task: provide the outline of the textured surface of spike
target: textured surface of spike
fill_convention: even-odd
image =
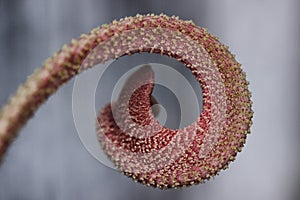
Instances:
[[[0,159],[4,155],[9,145],[20,129],[34,113],[42,103],[62,85],[77,74],[97,64],[126,55],[142,52],[156,53],[172,57],[185,64],[191,71],[199,82],[203,92],[203,110],[197,120],[188,127],[177,130],[170,130],[160,125],[155,119],[149,109],[149,98],[153,85],[153,74],[150,68],[142,68],[144,79],[149,81],[140,89],[133,93],[132,97],[128,98],[128,85],[134,85],[139,82],[135,75],[136,82],[130,82],[125,85],[123,94],[132,106],[129,115],[120,110],[113,119],[111,115],[114,106],[120,108],[124,105],[122,98],[111,107],[107,106],[100,112],[98,132],[99,138],[104,138],[100,142],[110,157],[122,172],[136,180],[146,184],[163,188],[177,187],[199,183],[215,175],[222,169],[226,168],[229,162],[234,160],[237,152],[241,150],[245,142],[246,136],[250,129],[252,115],[250,95],[245,75],[240,65],[226,47],[204,29],[195,25],[189,21],[183,21],[174,16],[158,15],[151,14],[146,16],[140,15],[133,17],[128,17],[97,28],[66,45],[45,62],[43,66],[37,70],[19,88],[16,93],[2,109],[0,113]],[[118,117],[130,123],[119,129],[114,123]],[[143,100],[143,107],[136,103]]]
[[[126,51],[129,55],[138,52],[158,53],[176,58],[190,69],[200,84],[203,91],[203,111],[197,120],[188,127],[178,130],[173,130],[162,126],[155,119],[150,109],[151,93],[154,82],[154,75],[150,67],[142,68],[130,77],[123,89],[118,101],[106,106],[98,115],[98,136],[102,147],[120,170],[137,181],[160,188],[174,188],[200,183],[213,177],[222,169],[227,168],[228,164],[235,159],[237,152],[241,151],[250,128],[252,115],[250,95],[244,73],[241,69],[241,65],[237,62],[226,46],[222,44],[213,36],[209,34],[206,30],[196,26],[189,21],[182,21],[175,17],[168,17],[162,15],[148,17],[138,15],[137,19],[132,18],[132,22],[140,27],[137,31],[126,32],[126,37],[117,37],[118,41]],[[150,25],[151,29],[147,29],[144,24]],[[133,92],[131,88],[138,88]]]

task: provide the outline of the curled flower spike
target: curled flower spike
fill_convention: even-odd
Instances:
[[[163,188],[179,187],[203,182],[227,167],[230,161],[233,161],[238,151],[241,151],[252,122],[251,97],[245,75],[240,65],[226,47],[204,29],[196,26],[190,21],[184,21],[177,18],[164,15],[137,16],[125,18],[97,28],[66,45],[45,62],[42,68],[38,69],[24,84],[20,86],[17,92],[3,108],[0,114],[0,158],[2,158],[12,140],[16,136],[18,131],[34,113],[45,100],[63,84],[79,73],[99,63],[140,52],[155,53],[172,57],[185,64],[191,71],[199,82],[203,92],[203,109],[198,119],[190,125],[182,129],[174,130],[165,127],[159,124],[151,112],[151,94],[154,84],[154,74],[150,66],[146,66],[141,68],[127,81],[117,101],[107,106],[101,110],[98,117],[97,132],[100,143],[108,155],[120,170],[134,179],[145,184]]]

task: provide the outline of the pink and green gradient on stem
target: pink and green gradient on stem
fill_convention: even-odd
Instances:
[[[97,64],[123,56],[141,52],[155,53],[169,56],[177,59],[190,69],[201,86],[203,93],[203,110],[197,120],[189,126],[178,130],[173,130],[162,126],[155,120],[150,108],[150,100],[154,82],[151,68],[144,67],[134,76],[125,84],[123,95],[128,96],[127,92],[130,84],[138,84],[138,77],[142,77],[149,82],[138,89],[129,97],[129,104],[130,116],[120,109],[119,114],[124,123],[133,123],[129,118],[135,117],[135,124],[157,127],[158,131],[149,137],[141,138],[127,133],[136,132],[135,127],[125,132],[118,126],[113,115],[113,105],[120,108],[127,102],[122,99],[102,109],[99,114],[97,121],[97,132],[100,144],[111,159],[123,173],[144,184],[162,188],[178,187],[200,183],[217,174],[221,169],[225,169],[243,147],[246,137],[250,130],[252,116],[251,101],[245,74],[238,63],[225,45],[221,44],[218,39],[210,34],[204,29],[195,25],[190,21],[184,21],[177,18],[164,15],[155,15],[151,14],[125,18],[102,26],[93,30],[88,34],[83,34],[77,39],[73,39],[70,44],[64,46],[50,58],[25,81],[0,112],[0,156],[2,160],[8,148],[19,131],[34,114],[37,109],[61,86],[76,75]],[[172,156],[174,151],[178,153],[171,162],[169,161],[160,167],[142,164],[142,160],[132,157],[136,153],[140,153],[144,156],[153,151],[157,151],[169,145],[172,138],[176,138],[176,149],[169,149],[155,159],[162,160],[167,156]],[[207,140],[213,140],[213,147],[203,156],[198,156],[208,143]],[[217,132],[218,137],[209,137],[213,131]],[[94,51],[101,45],[101,51]],[[141,107],[138,102],[144,102]]]

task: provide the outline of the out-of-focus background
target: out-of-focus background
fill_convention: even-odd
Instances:
[[[237,60],[243,64],[243,69],[247,74],[253,96],[254,122],[243,151],[239,153],[235,162],[231,163],[229,168],[218,176],[204,184],[178,190],[162,190],[146,187],[101,164],[88,153],[80,141],[75,128],[72,113],[72,94],[73,80],[60,89],[36,114],[27,124],[9,150],[7,156],[0,167],[0,200],[77,199],[171,199],[176,200],[183,199],[200,200],[230,199],[295,200],[300,199],[300,138],[299,115],[300,89],[300,0],[287,0],[283,1],[265,0],[240,1],[236,0],[200,0],[146,1],[124,0],[120,1],[98,0],[23,0],[0,0],[0,105],[5,104],[9,97],[34,69],[40,66],[46,58],[50,56],[64,44],[97,26],[125,16],[132,16],[138,13],[164,13],[170,15],[177,15],[182,19],[191,19],[198,25],[206,28],[224,43],[229,46],[231,51],[237,55]]]

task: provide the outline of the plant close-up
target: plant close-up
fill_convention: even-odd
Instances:
[[[174,199],[239,199],[294,200],[299,197],[300,169],[298,151],[299,142],[297,91],[299,37],[300,33],[294,24],[298,21],[297,1],[289,0],[285,3],[267,1],[263,2],[212,1],[160,2],[140,2],[132,0],[113,2],[107,0],[79,2],[64,0],[60,2],[29,0],[22,2],[0,0],[0,199]]]

